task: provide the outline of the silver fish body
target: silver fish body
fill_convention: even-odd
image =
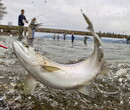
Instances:
[[[84,13],[83,15],[84,17],[89,26],[89,29],[92,34],[94,38],[94,50],[91,56],[87,59],[79,63],[66,65],[57,63],[50,60],[45,57],[38,54],[30,47],[26,47],[21,43],[19,41],[13,42],[13,49],[16,56],[25,69],[33,78],[45,85],[56,89],[77,89],[81,92],[85,94],[86,94],[83,88],[87,85],[89,81],[93,80],[99,73],[105,72],[105,71],[107,67],[106,62],[104,58],[103,48],[102,46],[102,42],[98,36],[95,32],[93,28],[92,24],[88,18]],[[31,91],[32,87],[30,87],[29,93]],[[29,86],[29,85],[31,86],[31,82],[30,84],[26,84]]]

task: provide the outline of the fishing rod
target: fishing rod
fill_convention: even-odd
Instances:
[[[45,13],[43,13],[39,15],[35,16],[35,18],[45,15],[49,14],[58,10],[62,8],[58,8],[53,10],[52,10]]]
[[[56,8],[58,9],[51,10],[47,12],[45,12],[39,15],[33,17],[36,18],[47,15],[56,11],[62,8]],[[27,19],[30,20],[32,19]]]
[[[7,41],[6,43],[5,41],[6,44],[4,45],[0,44],[0,48],[1,47],[5,49],[9,49],[7,50],[13,53],[15,51],[11,50],[13,49],[9,47],[11,46],[4,46],[7,45]],[[14,38],[12,36],[13,40],[14,42]]]
[[[3,46],[5,45],[0,44],[0,47],[7,49],[9,47]]]

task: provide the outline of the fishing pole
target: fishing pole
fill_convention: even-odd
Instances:
[[[47,15],[60,9],[62,8],[56,8],[58,9],[51,10],[47,12],[42,13],[39,15],[33,17],[36,18]],[[27,19],[30,20],[32,19]]]
[[[58,10],[62,8],[58,8],[53,10],[52,10],[45,13],[43,13],[39,15],[35,16],[35,18],[45,15],[49,14]]]
[[[7,49],[9,47],[3,46],[5,45],[0,44],[0,47]]]

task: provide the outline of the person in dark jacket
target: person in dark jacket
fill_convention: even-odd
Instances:
[[[130,37],[128,37],[127,40],[127,44],[129,44]]]
[[[85,45],[87,45],[87,39],[88,39],[87,35],[84,35],[84,40],[83,40]]]
[[[25,12],[22,8],[21,13],[18,18],[18,22],[19,30],[19,36],[18,40],[21,41],[22,41],[23,37],[24,25],[24,23],[28,23],[28,20],[27,22],[26,18],[24,14]]]
[[[74,33],[72,33],[71,37],[72,47],[73,49],[74,43],[74,38],[75,40]]]
[[[72,33],[71,37],[72,45],[74,42],[74,38],[75,40],[74,33]]]

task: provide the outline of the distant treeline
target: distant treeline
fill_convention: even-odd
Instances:
[[[107,33],[99,31],[98,35],[101,37],[105,37],[103,36],[107,37],[118,38],[127,38],[125,39],[130,38],[130,36],[128,35],[121,34],[117,34],[113,32],[114,33],[106,32]]]
[[[2,2],[2,0],[0,0],[0,20],[2,20],[2,18],[3,18],[5,14],[7,14],[6,8]]]

